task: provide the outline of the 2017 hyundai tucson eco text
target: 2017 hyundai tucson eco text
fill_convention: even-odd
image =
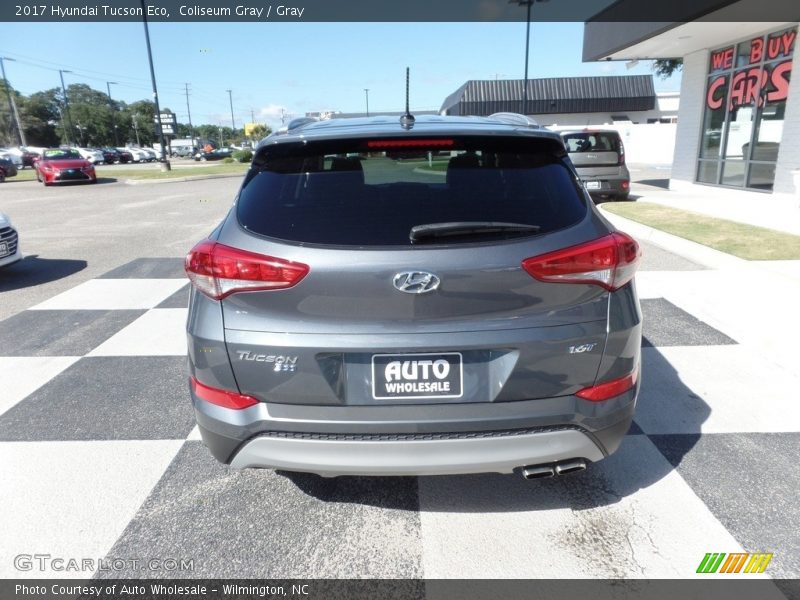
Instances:
[[[506,116],[485,118],[432,116],[399,122],[395,117],[302,122],[261,141],[231,211],[216,229],[189,252],[184,266],[193,285],[187,322],[191,396],[202,438],[214,457],[235,467],[263,467],[325,475],[406,475],[519,472],[530,478],[577,471],[615,452],[630,426],[639,387],[641,315],[633,279],[641,254],[634,239],[616,230],[600,215],[578,178],[559,135]]]

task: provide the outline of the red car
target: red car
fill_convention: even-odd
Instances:
[[[37,180],[48,186],[55,183],[74,182],[81,182],[98,183],[94,167],[90,162],[82,158],[76,150],[50,149],[44,151],[42,156],[33,164],[37,174]]]

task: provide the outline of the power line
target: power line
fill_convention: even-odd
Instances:
[[[6,52],[0,51],[0,53],[29,60],[35,63],[42,63],[48,65],[53,65],[53,68],[31,63],[25,63],[45,69],[50,69],[56,71],[60,69],[65,70],[70,69],[76,72],[92,73],[106,77],[114,77],[118,79],[127,79],[147,83],[149,79],[145,78],[93,70],[82,67],[49,61],[12,52]],[[164,83],[173,84],[177,86],[182,85],[182,82],[164,80]]]

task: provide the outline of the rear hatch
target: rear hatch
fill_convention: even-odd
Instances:
[[[260,150],[241,190],[236,206],[208,251],[231,268],[221,302],[229,357],[241,392],[270,402],[335,405],[375,405],[419,403],[507,401],[568,395],[594,382],[605,342],[608,295],[606,288],[581,280],[565,285],[540,265],[523,268],[526,259],[571,248],[610,234],[603,223],[594,217],[563,159],[564,151],[557,138],[415,137],[277,143]]]
[[[618,175],[624,162],[624,149],[618,133],[606,131],[583,131],[577,132],[561,133],[571,161],[578,171],[583,180],[601,178],[605,175]]]

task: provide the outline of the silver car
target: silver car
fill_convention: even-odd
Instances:
[[[579,471],[614,452],[630,427],[639,387],[641,316],[633,279],[641,255],[636,241],[615,229],[598,213],[568,161],[559,135],[509,118],[432,117],[402,120],[387,117],[313,122],[307,118],[261,142],[231,211],[219,226],[187,255],[185,267],[193,286],[187,324],[191,396],[202,438],[214,457],[235,467],[263,467],[325,475],[413,475],[517,471],[529,479]]]
[[[627,200],[630,190],[630,174],[626,165],[624,145],[617,130],[608,130],[590,128],[579,131],[562,131],[561,134],[570,159],[592,197],[605,197],[618,200]]]
[[[19,241],[18,231],[14,228],[10,219],[6,214],[0,212],[0,267],[4,267],[15,263],[23,258]]]

